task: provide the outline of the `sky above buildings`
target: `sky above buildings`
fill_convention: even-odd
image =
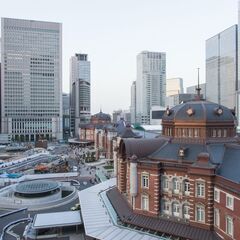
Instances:
[[[237,0],[110,0],[6,0],[0,2],[0,17],[6,17],[59,22],[63,23],[63,91],[69,92],[69,58],[76,53],[87,53],[91,62],[91,70],[92,94],[91,99],[92,113],[97,113],[101,107],[104,112],[112,113],[113,110],[130,108],[130,88],[132,81],[136,80],[136,55],[143,50],[166,52],[167,66],[167,78],[182,77],[184,82],[184,87],[195,84],[197,80],[197,67],[200,67],[200,81],[205,83],[205,40],[237,23]]]

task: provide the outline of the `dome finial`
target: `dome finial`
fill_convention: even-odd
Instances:
[[[199,82],[199,69],[201,68],[197,68],[198,72],[198,82],[196,90],[197,92],[197,99],[195,100],[200,100],[201,99],[200,92],[201,90]]]

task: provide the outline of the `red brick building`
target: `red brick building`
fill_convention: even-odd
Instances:
[[[109,191],[108,196],[123,223],[140,229],[153,232],[161,236],[170,236],[174,239],[240,239],[240,140],[236,134],[236,119],[233,112],[226,107],[210,102],[197,100],[179,105],[171,109],[167,109],[162,119],[163,131],[163,137],[152,139],[137,139],[129,138],[120,140],[117,150],[117,188]]]

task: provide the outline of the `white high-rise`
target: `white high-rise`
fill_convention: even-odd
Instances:
[[[132,85],[131,86],[131,104],[130,108],[131,118],[131,122],[132,124],[136,123],[136,81],[133,81]]]
[[[91,97],[90,90],[91,92],[90,69],[90,61],[88,61],[88,54],[75,54],[75,56],[72,56],[70,60],[70,81],[71,91],[70,95],[71,117],[71,133],[77,137],[79,132],[79,124],[83,123],[87,123],[90,121],[91,111],[90,107],[91,107],[90,97]]]
[[[40,137],[62,139],[62,25],[59,23],[5,18],[1,18],[1,58],[2,62],[1,83],[1,132],[12,136],[12,139],[24,141],[34,141]]]
[[[166,80],[166,95],[167,97],[173,95],[177,94],[181,94],[184,93],[183,86],[183,79],[181,78],[171,78]]]
[[[165,106],[166,88],[166,53],[162,52],[152,52],[144,51],[137,55],[137,69],[136,92],[136,119],[138,123],[145,124],[150,124],[150,110],[152,106]]]

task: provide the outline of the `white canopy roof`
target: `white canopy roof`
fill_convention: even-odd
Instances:
[[[86,235],[100,240],[123,240],[158,240],[162,238],[158,237],[155,237],[143,232],[138,231],[133,229],[130,229],[117,225],[114,219],[114,216],[116,219],[116,213],[111,209],[110,202],[108,202],[107,196],[103,194],[107,189],[112,187],[116,185],[116,180],[115,178],[103,182],[92,187],[86,189],[79,192],[79,196],[82,216],[84,224],[85,230]]]
[[[80,213],[80,211],[66,211],[62,212],[46,213],[37,214],[34,219],[33,224],[33,228],[36,229],[49,228],[54,227],[71,226],[78,225],[82,224]]]

